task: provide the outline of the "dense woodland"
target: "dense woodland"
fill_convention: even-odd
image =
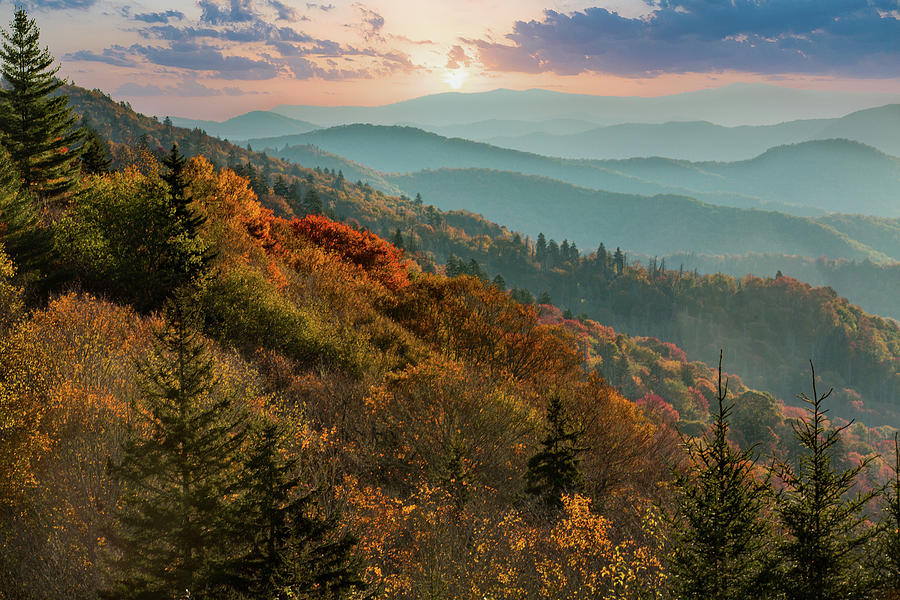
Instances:
[[[330,171],[304,168],[136,114],[102,94],[62,85],[34,23],[21,8],[3,37],[0,113],[0,598],[387,598],[832,599],[897,597],[900,590],[900,470],[892,398],[898,328],[820,289],[784,277],[732,279],[633,265],[621,249],[582,253],[570,243],[523,238],[472,214],[439,211],[420,198],[389,196]],[[729,340],[725,366],[743,376],[724,374],[715,340]],[[809,353],[819,371],[795,364]],[[806,390],[796,407],[780,400]],[[877,429],[839,418],[851,414]]]

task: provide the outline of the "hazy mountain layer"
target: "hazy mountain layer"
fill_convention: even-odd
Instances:
[[[734,84],[718,88],[658,97],[625,97],[572,94],[536,89],[521,91],[502,89],[480,93],[442,93],[377,107],[351,106],[328,107],[280,105],[272,110],[289,117],[327,125],[358,123],[386,124],[417,123],[440,126],[496,119],[507,120],[527,120],[570,119],[591,121],[601,125],[628,123],[656,123],[705,120],[722,125],[751,125],[774,124],[789,120],[819,118],[835,118],[857,110],[900,101],[899,97],[890,95],[792,89],[774,85],[758,84]]]
[[[361,125],[351,125],[326,129],[289,137],[252,140],[255,148],[269,148],[278,155],[286,144],[310,144],[381,171],[401,173],[443,168],[488,168],[549,177],[581,186],[616,192],[647,195],[678,194],[688,195],[709,203],[749,208],[761,208],[805,215],[827,212],[856,212],[892,217],[900,215],[900,160],[859,143],[842,140],[824,140],[773,148],[751,160],[728,163],[705,162],[701,163],[659,158],[596,161],[555,158],[505,149],[457,138],[446,138],[414,128]]]
[[[283,135],[308,132],[318,128],[318,126],[301,120],[293,119],[269,111],[254,111],[222,122],[187,119],[172,117],[173,125],[190,129],[197,128],[203,129],[208,134],[215,137],[226,138],[233,140],[245,140],[252,137]]]
[[[895,104],[856,112],[841,118],[791,121],[774,125],[725,127],[705,121],[693,122],[672,122],[660,124],[626,124],[592,128],[568,133],[560,128],[529,126],[523,123],[521,131],[511,134],[491,135],[491,127],[484,127],[485,134],[478,134],[478,127],[432,128],[436,133],[458,130],[467,134],[456,135],[506,148],[567,158],[610,159],[656,156],[695,161],[736,161],[750,159],[775,146],[818,140],[841,138],[862,142],[888,154],[900,155],[900,105]]]

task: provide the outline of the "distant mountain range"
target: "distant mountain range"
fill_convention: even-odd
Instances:
[[[542,176],[597,190],[644,195],[669,194],[688,195],[708,203],[745,208],[759,208],[806,216],[831,212],[855,212],[888,217],[900,217],[900,160],[861,143],[844,140],[821,140],[773,148],[750,160],[727,163],[713,162],[693,162],[659,158],[643,158],[599,161],[555,158],[512,150],[456,138],[451,139],[410,127],[351,125],[319,130],[299,135],[252,140],[253,148],[266,149],[283,158],[291,158],[291,146],[309,145],[383,172],[392,173],[414,173],[420,170],[482,168]]]
[[[660,124],[621,124],[568,133],[548,127],[537,129],[524,126],[519,133],[508,135],[477,134],[478,127],[435,128],[436,132],[446,135],[445,131],[462,131],[468,134],[460,136],[502,147],[568,158],[606,159],[657,156],[697,161],[733,161],[749,159],[775,146],[818,140],[842,138],[861,142],[893,155],[900,155],[900,103],[855,112],[841,118],[791,121],[775,125],[725,127],[705,121],[693,122],[672,122]],[[485,124],[482,131],[491,132],[503,129]]]
[[[272,111],[285,116],[327,126],[354,123],[366,123],[388,125],[415,123],[427,128],[491,120],[580,120],[602,125],[629,123],[664,123],[670,121],[706,121],[722,125],[764,125],[799,119],[834,118],[858,110],[900,101],[898,95],[802,90],[773,85],[739,83],[711,89],[658,97],[629,97],[570,94],[538,89],[519,91],[503,89],[480,93],[448,93],[431,95],[383,106],[277,106]]]
[[[254,137],[285,135],[309,132],[319,127],[315,125],[301,120],[289,118],[269,111],[255,111],[221,122],[187,119],[176,117],[171,118],[173,125],[190,129],[199,128],[205,131],[209,135],[225,139],[236,140],[244,140]]]

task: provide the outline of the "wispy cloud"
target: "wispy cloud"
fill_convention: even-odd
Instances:
[[[99,52],[86,50],[68,54],[67,59],[103,63],[124,67],[145,68],[149,65],[182,72],[194,73],[193,77],[239,81],[259,81],[279,78],[301,80],[315,78],[334,80],[372,78],[417,68],[407,54],[389,46],[382,35],[385,22],[380,14],[360,4],[354,5],[361,18],[356,25],[365,41],[361,46],[315,37],[293,26],[304,19],[292,7],[279,0],[229,0],[199,0],[200,17],[188,23],[180,11],[133,14],[127,7],[122,13],[125,18],[146,24],[135,32],[146,41],[128,46],[113,46]],[[145,83],[143,87],[125,86],[121,92],[133,91],[133,95],[157,93]],[[187,95],[188,89],[182,86],[167,88],[167,93]],[[330,10],[329,6],[315,5],[322,10]]]
[[[133,15],[133,20],[149,23],[167,23],[171,20],[182,20],[186,16],[182,12],[175,10],[165,10],[167,11],[144,13],[138,13]]]

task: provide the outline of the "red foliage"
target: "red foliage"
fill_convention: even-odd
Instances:
[[[672,426],[681,419],[677,410],[659,396],[651,393],[644,396],[635,401],[635,404],[641,408],[649,417],[667,425]]]
[[[361,231],[319,215],[308,215],[302,219],[290,221],[294,231],[308,241],[357,265],[373,278],[389,289],[396,290],[406,287],[410,282],[406,267],[401,260],[401,251],[382,238],[369,232]]]

